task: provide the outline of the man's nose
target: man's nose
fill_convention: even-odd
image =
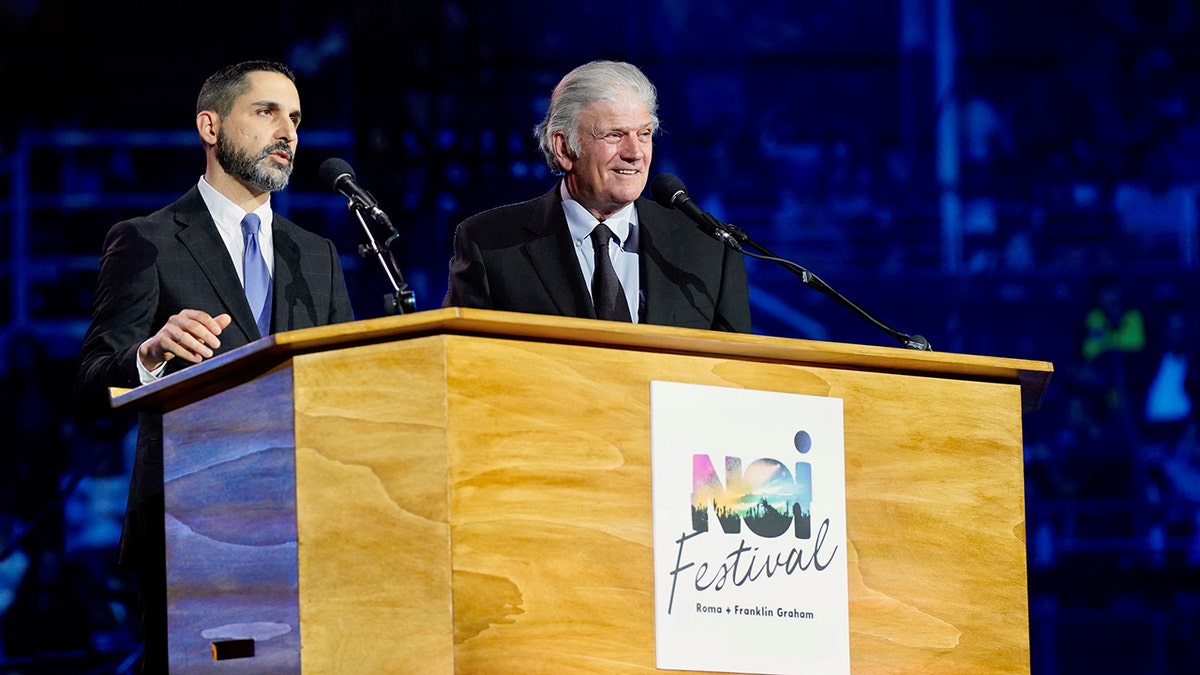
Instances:
[[[629,134],[624,136],[619,147],[621,156],[628,159],[640,159],[643,155],[645,150],[643,142],[634,134]]]
[[[282,122],[279,127],[277,138],[285,141],[289,143],[294,143],[298,138],[298,124],[289,117],[284,117]]]

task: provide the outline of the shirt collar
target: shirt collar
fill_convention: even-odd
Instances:
[[[201,176],[198,183],[200,193],[209,211],[218,227],[224,229],[233,229],[241,237],[241,221],[246,214],[242,208],[218,191],[208,183],[204,176]],[[268,195],[267,201],[252,212],[260,217],[260,227],[265,231],[269,231],[272,221],[272,213],[270,195]]]
[[[571,196],[564,180],[560,182],[559,187],[568,226],[573,240],[579,243],[588,238],[598,221],[583,205]],[[632,237],[635,241],[638,222],[638,214],[634,203],[630,203],[604,221],[617,238],[619,243],[623,249],[633,252],[637,247],[630,247]]]

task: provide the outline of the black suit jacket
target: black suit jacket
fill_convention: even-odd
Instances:
[[[158,331],[171,316],[186,308],[202,310],[214,316],[228,312],[233,321],[221,334],[217,355],[261,338],[230,255],[197,188],[193,188],[178,201],[150,215],[117,223],[106,236],[94,301],[92,323],[86,331],[76,383],[76,399],[84,415],[95,418],[108,410],[108,387],[134,388],[140,384],[136,361],[138,346]],[[353,315],[337,253],[332,243],[275,214],[273,220],[274,268],[272,326],[276,332],[353,320]],[[162,540],[162,421],[157,414],[139,414],[138,442],[121,549],[122,562],[160,564],[162,553],[157,547]],[[178,357],[167,362],[167,373],[189,365]]]
[[[461,306],[541,314],[595,318],[595,309],[573,248],[558,186],[538,199],[493,209],[464,220],[456,230],[447,292],[442,306]],[[742,256],[704,234],[682,214],[645,199],[638,199],[640,279],[639,321],[652,324],[743,332],[751,331],[746,273]]]

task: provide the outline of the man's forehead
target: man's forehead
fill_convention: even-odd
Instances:
[[[293,82],[282,74],[269,71],[254,71],[247,74],[246,79],[247,87],[239,99],[252,98],[269,98],[274,100],[291,99],[298,99],[298,92]]]
[[[621,129],[643,128],[652,126],[653,121],[645,104],[639,101],[621,100],[614,101],[603,99],[590,102],[581,109],[580,120],[594,127]]]

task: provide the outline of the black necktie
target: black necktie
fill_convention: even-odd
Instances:
[[[592,283],[592,295],[597,319],[631,322],[631,317],[627,300],[608,253],[608,246],[614,235],[606,224],[600,222],[593,230],[590,235],[593,243],[595,255],[595,268]]]

